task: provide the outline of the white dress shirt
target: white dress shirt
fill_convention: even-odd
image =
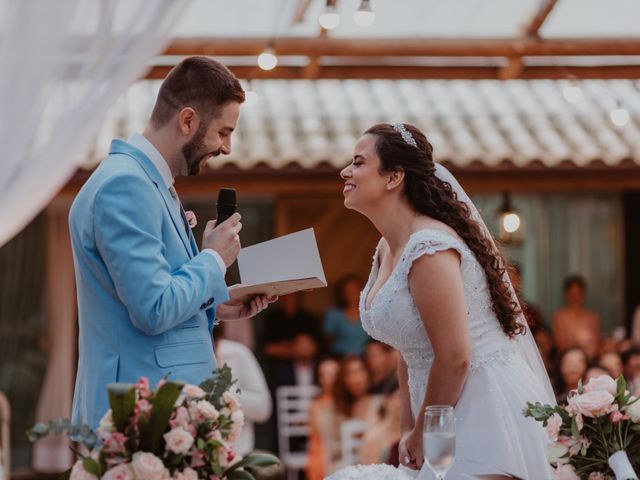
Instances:
[[[232,369],[232,377],[237,380],[237,385],[241,392],[238,397],[245,416],[245,423],[241,433],[235,443],[235,447],[239,454],[245,456],[253,450],[255,442],[253,422],[264,422],[270,417],[272,410],[272,403],[271,398],[264,375],[253,353],[248,348],[241,344],[230,340],[221,339],[216,344],[215,353],[218,365],[222,367],[225,363]]]
[[[145,137],[141,134],[133,132],[127,141],[131,145],[143,152],[151,161],[161,176],[168,190],[173,190],[174,179],[167,163],[155,146]],[[226,266],[219,253],[214,250],[209,248],[205,248],[201,252],[209,254],[213,256],[218,264],[223,275],[226,273]],[[176,202],[176,208],[180,211],[180,202],[176,194],[175,198]],[[179,212],[181,217],[182,212]]]

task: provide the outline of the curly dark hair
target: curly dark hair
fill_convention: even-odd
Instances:
[[[440,221],[453,228],[471,250],[484,270],[492,301],[492,308],[505,333],[510,337],[525,333],[526,329],[522,322],[517,321],[521,311],[511,292],[505,272],[508,263],[491,240],[487,238],[479,224],[472,219],[468,206],[458,199],[450,184],[439,179],[435,174],[435,166],[432,154],[434,149],[423,133],[413,125],[403,124],[415,139],[418,148],[406,142],[402,137],[390,124],[375,124],[364,133],[376,136],[375,148],[381,163],[381,174],[400,170],[404,172],[404,183],[403,192],[410,205],[419,213]]]

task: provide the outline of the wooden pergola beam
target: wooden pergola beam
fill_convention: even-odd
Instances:
[[[274,40],[267,38],[180,38],[174,39],[165,51],[163,55],[178,56],[196,55],[219,56],[257,56],[271,43],[277,55],[288,56],[331,57],[502,57],[543,56],[617,56],[640,55],[640,37],[628,38],[597,38],[543,39],[534,37],[507,39],[473,38],[463,39],[395,39],[391,38],[369,39],[347,39],[326,37],[280,38]]]
[[[559,0],[546,0],[541,3],[540,7],[527,26],[523,29],[523,37],[535,37],[539,35],[539,32],[544,23],[556,5]]]
[[[238,66],[228,65],[237,77],[247,79],[436,79],[501,79],[502,68],[497,66],[402,66],[382,65],[360,66],[341,66],[313,64],[309,66],[280,66],[270,71],[264,71],[255,66]],[[595,79],[640,79],[640,65],[590,66],[577,66],[556,65],[552,66],[524,66],[517,77],[523,79],[564,79],[568,69],[574,78]],[[145,78],[150,79],[163,79],[172,66],[157,66],[150,69]]]

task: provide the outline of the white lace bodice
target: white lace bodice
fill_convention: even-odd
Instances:
[[[413,233],[406,245],[400,260],[386,282],[378,291],[367,309],[365,303],[370,290],[378,275],[379,263],[379,245],[376,250],[369,279],[361,295],[360,310],[363,327],[371,336],[390,345],[399,350],[408,366],[409,385],[414,415],[423,401],[428,376],[434,355],[421,318],[413,300],[408,284],[408,276],[412,263],[421,256],[449,249],[457,250],[461,259],[461,271],[467,308],[467,316],[472,349],[471,372],[493,362],[506,361],[512,354],[511,342],[502,329],[492,310],[490,295],[484,271],[471,250],[460,240],[441,230],[425,229]]]

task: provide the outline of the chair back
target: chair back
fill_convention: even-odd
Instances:
[[[359,463],[359,453],[366,427],[366,422],[362,420],[350,420],[342,423],[340,427],[341,451],[343,466],[355,465]]]
[[[9,402],[6,396],[0,390],[0,480],[9,480],[10,474],[10,428],[11,410]]]
[[[281,459],[288,469],[302,469],[306,467],[309,432],[309,410],[311,402],[319,393],[320,389],[316,386],[281,386],[276,389],[276,400],[279,454]]]

